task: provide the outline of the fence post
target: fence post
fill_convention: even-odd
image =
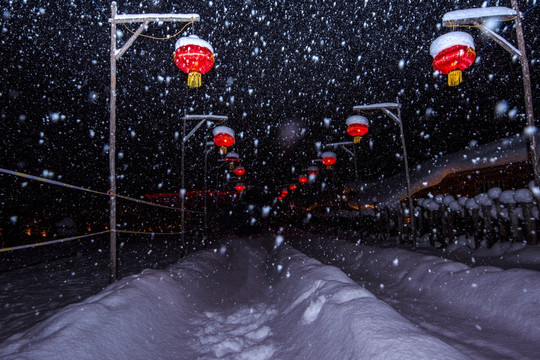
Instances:
[[[532,213],[533,202],[526,202],[522,204],[524,221],[525,221],[527,229],[527,234],[526,236],[527,244],[531,245],[535,245],[538,243],[536,231],[536,221]]]
[[[510,219],[511,231],[511,238],[512,242],[514,242],[518,241],[519,234],[519,230],[518,221],[516,214],[516,204],[514,203],[509,203],[508,206],[508,215]]]
[[[483,239],[487,241],[486,242],[487,246],[490,247],[494,244],[493,239],[494,238],[493,233],[493,228],[491,218],[491,205],[481,205],[481,208],[483,216],[483,223],[484,227],[483,232]]]

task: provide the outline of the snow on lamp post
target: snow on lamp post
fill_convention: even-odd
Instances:
[[[201,39],[195,35],[190,35],[188,36],[179,38],[175,45],[176,49],[174,55],[174,62],[179,69],[188,74],[188,78],[187,83],[189,87],[196,88],[201,86],[201,75],[209,71],[214,66],[214,51],[211,45],[206,41]]]
[[[234,169],[236,164],[240,162],[240,158],[237,152],[231,152],[226,155],[225,160],[226,163],[229,164],[229,169],[232,170]]]
[[[234,170],[235,175],[239,176],[240,177],[244,175],[246,171],[244,167],[242,166],[237,166]]]
[[[235,143],[235,132],[231,128],[224,126],[217,126],[213,131],[214,143],[219,147],[222,154],[227,154],[227,148],[231,146]]]
[[[369,127],[369,123],[368,119],[363,116],[358,115],[354,115],[349,117],[346,121],[347,129],[347,133],[351,136],[353,136],[353,141],[355,145],[360,142],[362,137],[368,132]]]
[[[185,174],[184,170],[185,164],[185,144],[190,137],[207,121],[224,122],[228,120],[228,116],[216,115],[207,115],[203,114],[199,115],[193,114],[186,114],[182,117],[183,123],[182,144],[181,167],[181,187],[180,191],[181,211],[181,227],[182,225],[181,239],[183,244],[185,237],[185,194],[186,190],[185,187]],[[207,221],[207,209],[206,205],[207,199],[206,189],[207,167],[207,158],[208,152],[205,148],[205,175],[204,173],[205,183],[204,201],[205,207],[205,233],[206,235]],[[187,121],[192,120],[199,121],[186,136],[186,131]]]
[[[411,223],[411,233],[410,235],[413,248],[417,247],[416,246],[414,238],[415,234],[414,208],[412,199],[410,175],[409,170],[407,154],[402,120],[401,117],[401,106],[399,102],[399,98],[396,98],[396,103],[384,103],[364,105],[354,106],[353,111],[367,111],[380,110],[396,123],[399,127],[401,140],[403,151],[403,155],[406,179],[406,185],[409,208]],[[392,112],[392,110],[397,110],[397,115]]]
[[[319,172],[319,170],[317,166],[310,166],[307,168],[307,172],[308,176],[312,176],[314,177],[318,176]]]
[[[333,165],[336,163],[337,159],[336,155],[334,152],[330,151],[326,151],[321,154],[321,156],[323,165],[325,165],[327,170],[331,170]]]
[[[511,54],[519,59],[521,64],[524,90],[525,105],[527,121],[527,133],[529,137],[529,143],[533,169],[535,185],[540,187],[540,157],[538,150],[534,117],[530,74],[529,65],[526,53],[526,49],[522,26],[521,15],[519,9],[517,0],[512,0],[512,9],[505,7],[489,7],[457,10],[446,13],[443,17],[443,26],[448,27],[473,27],[477,28]],[[504,38],[485,25],[494,21],[514,21],[515,25],[518,48],[515,47]]]
[[[476,55],[473,37],[467,33],[459,31],[448,33],[437,38],[430,47],[430,53],[433,58],[433,69],[444,75],[448,75],[448,86],[458,86],[462,81],[462,71],[468,68],[474,62]]]
[[[354,159],[355,173],[355,179],[357,183],[358,181],[358,170],[356,152],[356,147],[354,147],[355,143],[350,141],[348,142],[343,142],[329,143],[324,145],[325,148],[330,148],[328,147],[335,148],[339,148],[345,151],[350,154],[353,158]],[[353,149],[354,151],[349,150],[346,146],[348,146],[349,145],[353,145]]]
[[[187,22],[200,21],[199,14],[117,14],[117,4],[114,0],[111,4],[111,17],[109,21],[111,24],[111,38],[110,61],[111,78],[110,93],[109,150],[109,174],[110,214],[110,271],[109,282],[113,284],[117,279],[116,228],[116,167],[115,163],[116,157],[116,114],[117,62],[145,29],[150,22]],[[117,31],[116,26],[121,23],[142,23],[139,27],[122,47],[117,50]]]
[[[244,184],[240,182],[235,185],[235,189],[239,192],[242,192],[246,188]]]

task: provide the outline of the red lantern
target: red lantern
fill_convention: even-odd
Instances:
[[[282,191],[282,195],[286,196],[288,194],[288,190],[284,189]]]
[[[224,154],[228,153],[227,152],[227,148],[233,145],[235,141],[234,135],[235,135],[234,131],[228,127],[224,126],[218,126],[213,130],[214,142],[215,144],[220,147],[220,151]]]
[[[304,184],[308,181],[308,177],[306,175],[302,174],[302,176],[301,174],[298,180],[301,184]]]
[[[476,57],[474,41],[471,35],[464,32],[457,31],[442,35],[433,42],[430,48],[430,53],[433,58],[433,69],[444,75],[448,74],[448,86],[458,86],[462,81],[462,71],[468,68],[474,61]]]
[[[177,67],[184,72],[188,73],[188,86],[192,88],[200,87],[201,83],[201,75],[209,71],[213,67],[214,63],[213,48],[209,43],[195,35],[191,35],[187,37],[182,37],[177,41],[175,46],[174,61]]]
[[[239,192],[243,191],[245,189],[245,185],[242,183],[237,183],[235,187],[235,189]]]
[[[309,166],[307,169],[308,176],[312,176],[316,177],[319,173],[319,171],[317,167],[315,166]]]
[[[229,167],[231,170],[234,169],[236,163],[240,162],[240,160],[239,155],[235,152],[230,152],[232,153],[228,153],[225,158],[225,162],[229,164]]]
[[[296,184],[291,184],[290,186],[289,184],[289,189],[292,191],[296,190],[297,186]]]
[[[368,119],[363,116],[358,115],[354,115],[349,117],[346,121],[347,127],[347,133],[355,139],[353,141],[355,144],[360,142],[362,136],[364,136],[368,131],[369,127],[369,123]]]
[[[234,171],[235,175],[240,176],[244,175],[245,173],[245,168],[241,166],[237,166],[239,167],[236,167]]]
[[[328,171],[329,170],[331,169],[333,164],[335,164],[337,159],[335,153],[330,151],[329,151],[322,153],[322,161],[323,165],[326,165]]]

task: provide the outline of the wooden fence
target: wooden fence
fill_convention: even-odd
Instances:
[[[474,237],[476,247],[483,246],[490,247],[497,242],[521,242],[533,245],[538,244],[537,231],[537,225],[539,217],[538,203],[529,189],[509,190],[503,191],[497,188],[471,198],[448,195],[439,195],[432,198],[422,198],[414,200],[415,210],[414,218],[415,224],[415,237],[429,237],[429,241],[434,245],[438,242],[443,246],[451,243],[461,236]],[[370,236],[385,239],[396,239],[403,243],[409,241],[412,229],[411,224],[411,217],[405,202],[386,204],[376,204],[374,208],[362,209],[358,212],[350,211],[338,211],[329,213],[326,220],[319,220],[339,227],[353,229],[359,232],[362,237]]]

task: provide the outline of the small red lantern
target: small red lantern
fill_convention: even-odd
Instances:
[[[230,128],[225,126],[218,126],[213,130],[214,142],[220,149],[221,153],[226,154],[227,152],[227,148],[231,146],[235,143],[235,135],[234,131]]]
[[[288,194],[288,190],[284,189],[282,191],[282,195],[287,195]]]
[[[323,152],[321,156],[322,156],[322,161],[323,165],[326,165],[327,170],[328,170],[332,169],[332,165],[336,163],[337,158],[335,153],[330,151],[326,151],[328,152]]]
[[[301,184],[305,184],[308,180],[308,177],[306,175],[302,174],[303,175],[300,175],[298,180]]]
[[[354,115],[349,117],[346,121],[347,129],[347,133],[354,138],[353,141],[356,144],[360,142],[362,136],[363,136],[368,132],[369,126],[369,122],[367,118],[363,116],[358,115]]]
[[[245,173],[245,168],[241,166],[237,166],[239,167],[236,167],[234,171],[235,175],[239,176],[243,176]]]
[[[290,186],[289,184],[289,189],[292,191],[296,190],[297,186],[296,184],[291,184]]]
[[[225,162],[229,164],[229,167],[231,170],[234,169],[236,163],[240,162],[240,160],[239,155],[235,152],[231,152],[227,154],[225,158]]]
[[[207,41],[201,39],[195,35],[190,35],[187,37],[182,37],[176,42],[175,46],[174,61],[177,67],[184,72],[188,73],[188,86],[192,88],[196,88],[201,86],[201,75],[209,71],[213,67],[214,63],[213,48]]]
[[[464,32],[457,31],[442,35],[433,42],[430,48],[430,53],[433,58],[433,69],[444,75],[448,74],[448,86],[458,86],[462,81],[462,71],[468,68],[474,62],[476,55],[474,41],[471,35]]]
[[[308,176],[312,176],[314,177],[318,176],[319,172],[318,167],[314,166],[309,166],[307,169]]]
[[[237,183],[235,187],[235,189],[239,192],[243,191],[244,189],[245,191],[245,185],[242,183]]]

